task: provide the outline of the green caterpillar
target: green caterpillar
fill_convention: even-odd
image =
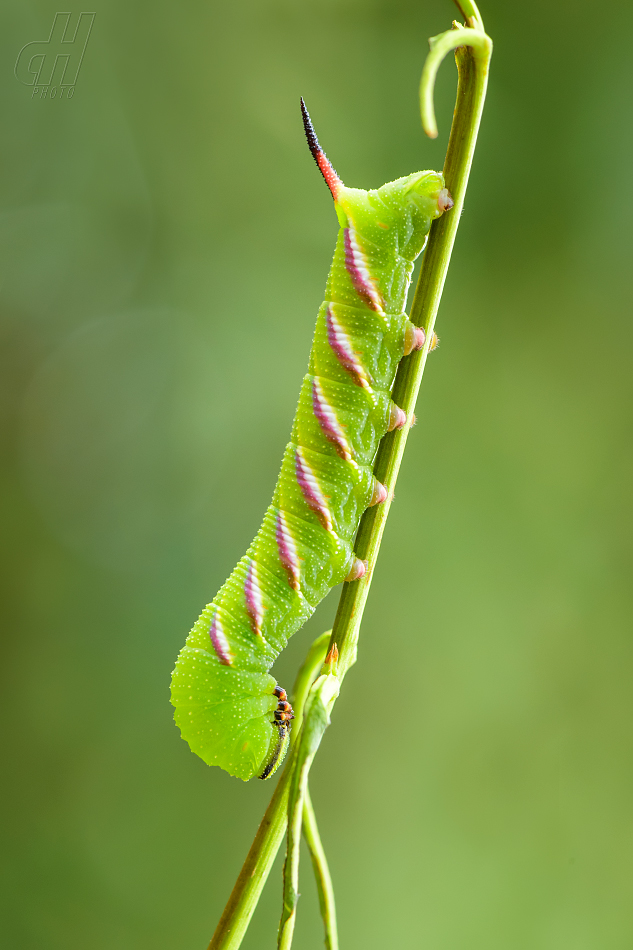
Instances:
[[[176,722],[189,747],[204,760],[244,780],[270,777],[285,755],[293,713],[285,694],[268,671],[290,637],[302,626],[331,588],[343,581],[352,582],[362,577],[367,566],[354,555],[353,542],[364,509],[385,500],[387,492],[374,476],[371,467],[382,436],[406,423],[405,413],[390,399],[396,369],[403,356],[425,345],[424,331],[414,326],[404,312],[414,262],[424,248],[431,223],[453,204],[440,172],[421,171],[369,191],[345,187],[321,149],[304,103],[300,100],[308,145],[332,194],[340,226],[335,252],[318,316],[309,365],[273,499],[254,542],[211,603],[204,608],[176,662],[171,688]]]

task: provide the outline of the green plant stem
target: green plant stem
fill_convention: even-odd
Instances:
[[[286,831],[289,789],[289,782],[293,771],[296,743],[300,730],[305,702],[311,686],[324,661],[330,636],[329,631],[317,638],[312,645],[297,675],[292,698],[295,718],[287,764],[279,780],[218,925],[207,950],[237,950],[241,943]]]
[[[425,66],[421,101],[424,127],[433,136],[432,92],[427,96],[441,61],[450,50],[454,48],[458,71],[457,97],[444,169],[445,180],[454,201],[454,209],[433,223],[411,310],[411,321],[425,328],[427,341],[423,349],[404,358],[398,370],[393,393],[394,401],[406,412],[408,421],[401,430],[388,434],[381,442],[374,471],[377,477],[388,489],[388,498],[384,503],[367,510],[361,520],[355,546],[357,556],[368,561],[368,571],[362,580],[344,585],[330,641],[339,651],[338,675],[341,681],[355,661],[360,625],[413,414],[462,209],[484,103],[492,44],[483,31],[483,24],[475,3],[470,0],[455,0],[466,19],[468,29],[458,28],[431,40],[431,52]],[[287,763],[208,950],[238,950],[285,832],[289,785],[295,761],[295,744],[289,754]]]
[[[326,950],[338,950],[338,941],[334,893],[328,865],[322,844],[311,800],[309,789],[306,789],[303,812],[303,833],[309,850],[316,881],[320,908],[325,930],[325,944]]]
[[[241,943],[286,831],[287,821],[288,787],[289,771],[285,769],[279,781],[264,815],[225,909],[210,942],[208,950],[237,950]]]
[[[480,13],[475,3],[470,0],[454,0],[465,21],[467,26],[483,31],[484,28]]]
[[[403,359],[398,370],[393,392],[393,401],[405,411],[408,420],[401,429],[387,434],[380,444],[374,469],[375,475],[388,489],[388,497],[384,503],[367,509],[361,520],[355,543],[356,555],[368,562],[367,574],[358,581],[344,585],[331,635],[331,645],[337,644],[339,655],[339,676],[341,681],[356,658],[359,630],[408,435],[432,337],[433,330],[460,219],[484,103],[492,43],[481,31],[460,28],[433,39],[423,74],[428,85],[421,88],[421,101],[432,104],[432,85],[441,59],[460,42],[456,53],[458,84],[454,115],[444,168],[446,184],[454,200],[454,208],[433,223],[423,261],[410,315],[412,322],[425,328],[426,340],[424,348]],[[432,128],[425,113],[425,129]],[[476,43],[475,49],[467,45],[471,40]],[[477,8],[469,2],[469,10]]]

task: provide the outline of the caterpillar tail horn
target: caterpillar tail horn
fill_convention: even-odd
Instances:
[[[309,148],[330,190],[335,201],[336,201],[343,183],[324,152],[320,145],[309,114],[302,96],[300,102],[304,128]]]

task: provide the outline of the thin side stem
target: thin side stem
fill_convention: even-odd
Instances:
[[[300,850],[303,810],[307,788],[310,760],[299,761],[295,764],[288,802],[288,821],[287,852],[283,875],[283,898],[282,917],[279,931],[278,950],[290,950],[292,943],[296,918],[296,911],[299,894],[298,890]]]
[[[334,891],[327,861],[321,841],[317,823],[308,787],[305,796],[303,814],[303,834],[309,850],[314,872],[317,887],[320,909],[325,931],[325,944],[326,950],[338,950],[338,940]]]
[[[292,727],[291,738],[291,747],[295,745],[299,737],[302,724],[307,696],[325,660],[330,639],[331,631],[326,631],[313,642],[305,659],[297,675],[292,696],[292,703],[295,716]]]

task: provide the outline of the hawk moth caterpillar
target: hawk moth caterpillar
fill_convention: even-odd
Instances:
[[[340,228],[323,302],[319,310],[308,368],[272,502],[253,543],[211,603],[203,609],[176,661],[171,687],[176,722],[189,747],[206,762],[244,780],[270,777],[279,765],[288,746],[292,710],[284,692],[268,671],[293,634],[303,625],[333,586],[362,578],[367,566],[355,556],[352,543],[365,509],[386,499],[386,489],[375,478],[371,468],[380,441],[387,432],[406,424],[406,415],[390,398],[397,367],[403,356],[425,345],[424,330],[413,325],[404,312],[414,262],[424,248],[432,221],[453,206],[441,172],[420,171],[369,191],[345,187],[321,148],[303,100],[300,101],[308,146],[333,196]]]

